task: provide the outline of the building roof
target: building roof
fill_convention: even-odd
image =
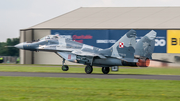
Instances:
[[[49,20],[36,25],[31,27],[33,29],[180,29],[180,7],[82,7],[75,10],[59,16]]]

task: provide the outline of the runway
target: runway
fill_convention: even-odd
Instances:
[[[148,75],[132,74],[107,74],[109,75],[101,74],[91,74],[75,73],[49,73],[33,72],[0,72],[0,76],[10,76],[21,77],[19,76],[24,77],[60,77],[65,78],[63,77],[68,78],[98,78],[117,79],[128,78],[139,79],[150,79],[165,80],[180,80],[180,76],[178,75]]]

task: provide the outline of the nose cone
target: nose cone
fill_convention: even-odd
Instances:
[[[20,43],[14,46],[15,47],[21,49],[23,49],[23,43]]]

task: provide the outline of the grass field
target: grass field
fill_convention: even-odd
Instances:
[[[87,79],[81,78],[60,78],[26,77],[0,77],[0,101],[180,101],[180,81],[162,80],[148,80],[128,79],[99,79],[85,78]]]
[[[180,101],[180,81],[174,80],[150,80],[128,79],[109,79],[87,78],[63,78],[41,77],[0,77],[0,101]],[[84,66],[71,66],[69,71],[65,72],[61,70],[61,66],[56,65],[10,65],[4,64],[0,66],[0,71],[28,72],[53,72],[76,73],[84,73]],[[156,74],[160,75],[164,74],[169,75],[180,75],[180,68],[151,68],[153,67],[145,68],[130,68],[120,68],[118,72],[111,72],[109,73],[124,74]],[[94,68],[93,73],[102,73],[100,68]]]
[[[62,71],[61,66],[42,65],[0,65],[0,71],[6,71],[23,72],[57,72],[62,73],[60,72],[65,73],[85,73],[84,68],[86,66],[82,65],[74,66],[69,66],[69,71]],[[143,68],[135,67],[131,68],[127,67],[125,68],[119,68],[119,71],[117,72],[110,72],[110,74],[149,74],[166,75],[180,75],[180,68],[176,67],[178,68],[155,68],[151,67]],[[94,68],[93,71],[93,73],[102,73],[101,68]]]

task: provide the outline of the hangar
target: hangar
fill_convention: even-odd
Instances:
[[[155,52],[152,57],[155,59],[162,59],[170,61],[178,61],[180,55],[177,53],[180,53],[179,47],[180,43],[180,13],[177,13],[180,11],[180,7],[82,7],[72,11],[54,18],[41,23],[26,29],[20,29],[20,42],[28,42],[39,39],[47,35],[54,34],[58,34],[71,39],[88,44],[99,47],[104,48],[110,47],[115,41],[120,38],[119,35],[124,35],[128,30],[133,29],[137,31],[137,35],[141,35],[145,34],[152,29],[157,32],[156,48]],[[20,64],[62,64],[62,59],[54,53],[46,52],[35,52],[20,50]],[[68,64],[72,64],[74,63],[65,62]],[[116,37],[117,39],[112,39]]]

